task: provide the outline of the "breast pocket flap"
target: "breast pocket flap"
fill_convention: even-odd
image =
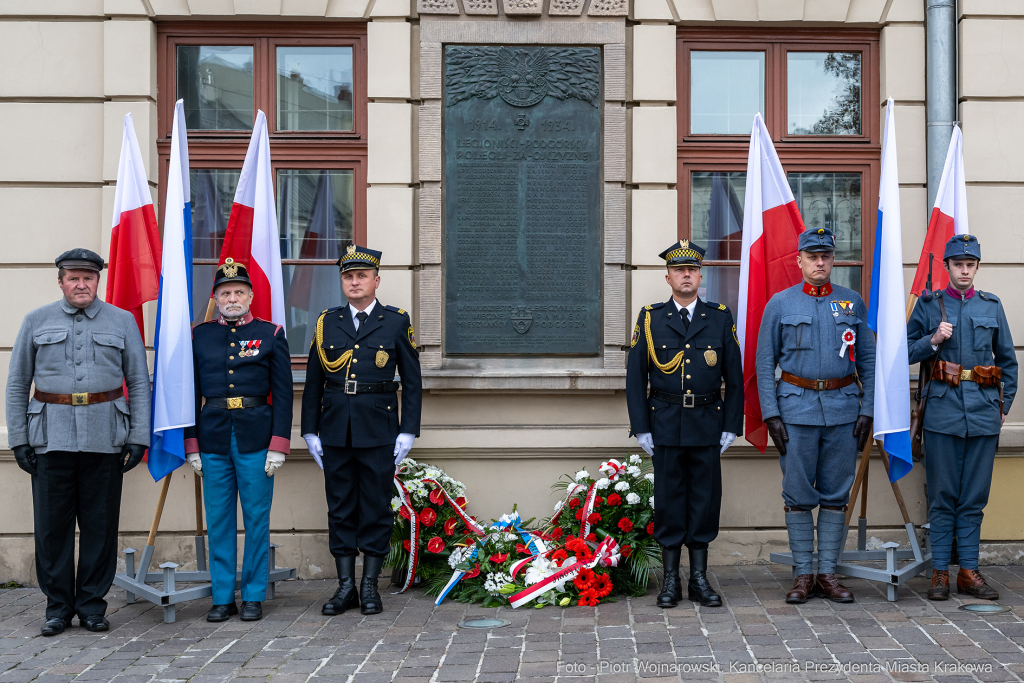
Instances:
[[[971,316],[972,323],[975,328],[981,327],[982,328],[998,328],[997,320],[993,317],[981,316]]]
[[[66,329],[60,330],[43,331],[35,334],[33,340],[36,345],[43,345],[54,344],[62,342],[66,339],[68,333]]]
[[[781,325],[794,326],[805,324],[810,324],[813,319],[810,315],[791,314],[789,315],[782,316],[781,321]]]
[[[125,346],[125,341],[123,337],[117,335],[106,333],[93,333],[92,337],[94,342],[100,345],[119,349],[123,350]]]

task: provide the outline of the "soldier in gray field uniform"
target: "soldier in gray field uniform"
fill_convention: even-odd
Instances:
[[[756,373],[763,420],[780,454],[787,530],[798,577],[786,598],[789,603],[803,603],[814,593],[838,602],[853,602],[853,594],[838,582],[835,573],[858,451],[865,447],[872,427],[875,350],[874,335],[867,326],[867,309],[859,293],[830,283],[830,276],[834,260],[835,236],[826,228],[811,228],[800,235],[798,260],[805,282],[777,293],[766,306],[758,338]],[[818,577],[813,575],[814,525],[811,511],[818,506]],[[776,384],[776,365],[781,369],[781,380]]]
[[[88,249],[72,249],[56,259],[63,299],[33,310],[25,317],[13,347],[6,393],[6,414],[9,444],[20,467],[32,476],[36,572],[40,587],[47,598],[46,618],[41,633],[48,636],[62,633],[77,613],[82,626],[91,631],[108,631],[105,599],[115,573],[122,476],[142,460],[150,439],[150,388],[146,352],[133,314],[96,299],[103,259]],[[76,523],[80,532],[77,577],[74,564]],[[126,400],[122,384],[126,384],[131,403]]]

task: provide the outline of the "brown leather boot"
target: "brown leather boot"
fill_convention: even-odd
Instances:
[[[935,601],[941,601],[948,600],[950,595],[949,584],[949,575],[948,571],[933,570],[931,585],[927,592],[927,599]]]
[[[843,603],[847,603],[854,602],[854,597],[851,591],[841,584],[835,574],[818,574],[814,588],[815,593],[820,597],[829,599],[834,602]]]
[[[814,574],[802,574],[797,577],[793,587],[786,595],[786,602],[792,604],[805,604],[811,595],[814,584]]]
[[[997,600],[999,596],[998,592],[987,584],[980,571],[972,569],[965,569],[961,567],[957,577],[957,592],[960,594],[968,594],[978,599],[993,600]]]

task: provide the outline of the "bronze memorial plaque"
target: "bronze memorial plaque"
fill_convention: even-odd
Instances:
[[[598,354],[600,345],[601,161],[601,51],[593,47],[445,46],[445,352],[449,354]]]

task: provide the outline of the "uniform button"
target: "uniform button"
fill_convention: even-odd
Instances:
[[[232,388],[233,389],[235,385],[233,384],[229,384],[229,388]]]
[[[356,363],[358,362],[356,358],[355,360],[353,357],[352,362],[352,363]]]
[[[721,410],[721,407],[719,406],[716,408],[719,410]]]
[[[691,390],[687,390],[686,393],[689,394],[691,393]]]
[[[390,406],[387,406],[387,409],[390,410],[391,409]]]
[[[81,361],[76,361],[75,364],[79,366],[81,365]]]
[[[690,359],[686,359],[685,361],[686,363],[690,363]]]
[[[690,348],[690,346],[691,345],[687,344],[686,343],[685,348],[689,349],[687,348]]]
[[[82,346],[81,344],[77,345],[76,348],[77,350],[81,350]]]
[[[662,347],[663,349],[667,348],[666,345],[663,345]]]
[[[235,347],[235,343],[233,342],[231,342],[230,345],[230,347]]]
[[[233,374],[233,370],[229,370],[228,373],[229,374]]]
[[[236,332],[236,330],[233,326],[230,330],[232,333]]]
[[[78,376],[77,381],[83,381],[84,379],[83,377],[79,377]]]
[[[691,377],[690,375],[686,375],[686,379],[690,379]]]
[[[349,377],[354,378],[357,376],[353,373],[352,372],[349,376]]]
[[[332,349],[335,347],[332,345],[330,345],[329,348]]]
[[[76,330],[76,335],[79,335],[83,332],[80,330]]]
[[[357,343],[354,347],[354,349],[358,349],[360,348],[358,344]]]
[[[229,360],[234,360],[234,356],[232,354],[230,357],[229,355]]]
[[[76,316],[76,320],[77,322],[81,322],[83,320],[82,316],[78,315],[80,316]]]

